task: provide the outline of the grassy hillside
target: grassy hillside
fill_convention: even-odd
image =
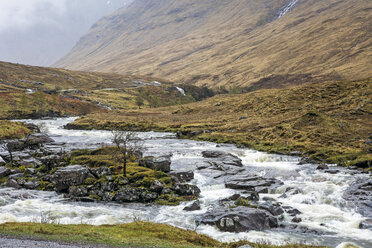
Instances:
[[[104,112],[108,109],[130,109],[147,106],[152,107],[164,106],[182,103],[188,103],[204,97],[203,90],[196,87],[188,87],[185,96],[171,83],[154,78],[137,76],[125,76],[114,74],[70,71],[61,69],[38,67],[0,62],[0,104],[2,107],[0,110],[0,119],[21,118],[36,118],[44,116],[81,115],[93,112]]]
[[[86,244],[103,244],[118,247],[161,247],[184,248],[210,247],[219,248],[236,248],[248,244],[255,248],[274,248],[278,247],[287,248],[316,248],[315,246],[305,245],[296,245],[276,246],[264,244],[254,244],[244,241],[228,244],[219,242],[205,235],[197,234],[196,232],[184,230],[167,225],[141,222],[129,223],[131,224],[117,225],[92,226],[88,225],[63,225],[43,224],[21,223],[8,223],[0,225],[0,234],[4,235],[19,236],[30,236],[34,238],[45,240],[68,242],[75,242]]]
[[[219,95],[201,102],[180,106],[175,106],[164,108],[109,113],[98,116],[93,114],[77,120],[70,126],[84,128],[105,128],[119,127],[123,129],[179,131],[186,136],[190,135],[197,139],[221,142],[231,142],[265,151],[289,153],[293,151],[301,151],[303,155],[319,160],[323,160],[331,163],[348,164],[357,164],[362,167],[367,167],[371,165],[372,105],[372,80],[363,80],[365,81],[317,83],[289,88],[260,90],[250,93],[235,95]]]
[[[154,1],[135,0],[130,6],[100,20],[91,29],[77,44],[73,50],[55,65],[61,67],[82,70],[137,74],[160,77],[179,82],[201,85],[205,84],[213,86],[228,85],[249,86],[263,78],[272,79],[273,85],[284,83],[296,84],[325,79],[339,80],[343,79],[352,80],[371,77],[372,51],[372,2],[364,0],[349,1],[333,0],[299,0],[292,10],[282,17],[278,18],[279,12],[291,1],[287,0],[267,0],[263,1],[247,0],[206,0],[202,1],[192,0],[176,0]],[[283,77],[287,80],[276,80]]]

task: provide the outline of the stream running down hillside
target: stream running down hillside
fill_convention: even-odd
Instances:
[[[247,239],[253,242],[259,242],[266,241],[274,244],[295,243],[306,243],[336,247],[344,242],[351,242],[361,247],[372,247],[372,231],[367,229],[360,229],[359,224],[369,216],[362,216],[353,202],[344,200],[343,196],[350,186],[358,182],[365,182],[369,180],[370,176],[357,171],[331,167],[331,171],[316,170],[318,165],[312,164],[305,164],[299,165],[301,158],[297,157],[268,154],[252,150],[238,148],[232,145],[218,145],[214,143],[177,139],[175,134],[149,132],[138,135],[145,140],[145,156],[154,156],[171,155],[171,169],[175,171],[194,170],[194,178],[191,183],[197,185],[201,190],[200,198],[201,210],[187,212],[182,209],[191,203],[183,203],[178,206],[160,206],[148,204],[83,203],[70,201],[53,192],[47,192],[7,188],[0,188],[0,223],[9,222],[38,222],[45,217],[61,224],[91,224],[95,225],[124,223],[140,220],[168,224],[186,229],[194,230],[225,242]],[[242,191],[226,188],[225,184],[231,178],[223,175],[217,176],[209,171],[200,169],[202,164],[208,162],[208,158],[202,156],[203,151],[222,151],[236,155],[242,160],[244,170],[252,174],[265,178],[274,178],[284,182],[275,191],[260,195],[259,203],[264,204],[272,201],[301,212],[297,217],[302,220],[293,228],[287,228],[281,227],[267,231],[255,231],[235,233],[219,231],[216,227],[201,224],[196,226],[195,221],[197,217],[217,207],[220,201],[237,193],[244,195]],[[111,132],[107,131],[88,131],[66,130],[62,127],[75,119],[73,117],[48,120],[28,120],[24,122],[37,124],[44,123],[45,130],[56,143],[48,148],[66,150],[86,148],[95,148],[110,144]],[[293,217],[284,212],[279,223],[286,227],[290,226]]]

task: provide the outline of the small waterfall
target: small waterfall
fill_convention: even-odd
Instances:
[[[290,11],[293,9],[296,4],[297,4],[298,0],[291,0],[290,2],[280,9],[280,12],[278,14],[276,19],[278,19],[284,16]]]

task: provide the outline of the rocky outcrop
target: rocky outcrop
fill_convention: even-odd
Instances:
[[[201,224],[214,225],[222,231],[231,232],[243,232],[255,230],[260,231],[278,227],[278,222],[276,218],[272,216],[268,211],[247,207],[237,207],[235,208],[220,208],[214,209],[202,215],[197,217],[196,222],[199,226]]]
[[[1,179],[11,174],[10,168],[9,170],[7,167],[2,166],[1,168],[0,166],[0,179]]]
[[[372,179],[370,179],[366,181],[359,181],[350,187],[346,190],[343,196],[344,199],[349,201],[356,205],[358,209],[359,213],[361,213],[363,216],[372,217],[372,207],[371,209],[372,203]]]
[[[58,170],[52,175],[51,180],[55,187],[57,192],[64,192],[68,190],[70,186],[75,186],[83,184],[85,180],[89,175],[89,170],[87,167],[79,165],[71,165],[66,167],[58,169]]]
[[[219,159],[216,161],[212,161],[214,162],[221,163],[224,165],[228,165],[241,167],[243,166],[242,161],[240,158],[232,154],[220,151],[203,151],[202,154],[204,158],[210,158]]]
[[[168,173],[166,172],[170,172],[170,169],[171,161],[169,157],[146,157],[139,160],[139,165],[145,167],[155,170],[159,170]]]

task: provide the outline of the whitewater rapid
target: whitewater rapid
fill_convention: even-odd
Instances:
[[[336,247],[344,242],[352,242],[361,247],[372,247],[372,231],[359,229],[359,223],[367,218],[358,214],[353,203],[345,201],[342,197],[344,191],[351,185],[359,179],[368,179],[368,175],[339,168],[340,172],[336,174],[331,174],[315,169],[317,165],[311,164],[299,165],[300,157],[269,154],[252,150],[238,148],[232,145],[218,145],[214,143],[175,139],[175,134],[165,133],[145,132],[138,135],[145,140],[145,156],[172,155],[172,170],[193,170],[196,178],[191,182],[201,189],[200,201],[202,210],[191,212],[182,211],[184,207],[190,203],[183,203],[178,206],[156,206],[149,204],[82,203],[78,202],[72,202],[53,192],[34,191],[21,189],[0,188],[0,223],[11,222],[50,222],[62,224],[90,224],[94,225],[127,223],[139,220],[164,223],[205,234],[224,242],[228,242],[247,239],[253,242],[260,242],[265,241],[273,244],[296,243],[306,243]],[[299,225],[321,232],[323,234],[309,234],[297,233],[282,229],[278,229],[262,232],[254,231],[242,233],[234,233],[222,232],[213,226],[201,225],[196,227],[194,220],[195,216],[204,213],[209,209],[218,204],[219,200],[230,196],[238,191],[228,189],[220,182],[197,170],[197,164],[202,158],[202,152],[208,150],[218,150],[228,152],[236,155],[242,159],[244,166],[262,176],[274,177],[284,182],[280,188],[270,194],[260,194],[260,202],[265,198],[272,198],[285,205],[293,207],[303,212],[299,217],[303,220]],[[110,144],[111,132],[94,130],[90,131],[64,130],[63,126],[75,119],[73,117],[48,120],[25,120],[31,123],[42,124],[44,130],[56,141],[55,149],[62,147],[67,150],[86,148],[95,148]],[[289,223],[292,217],[284,215],[283,223]]]

